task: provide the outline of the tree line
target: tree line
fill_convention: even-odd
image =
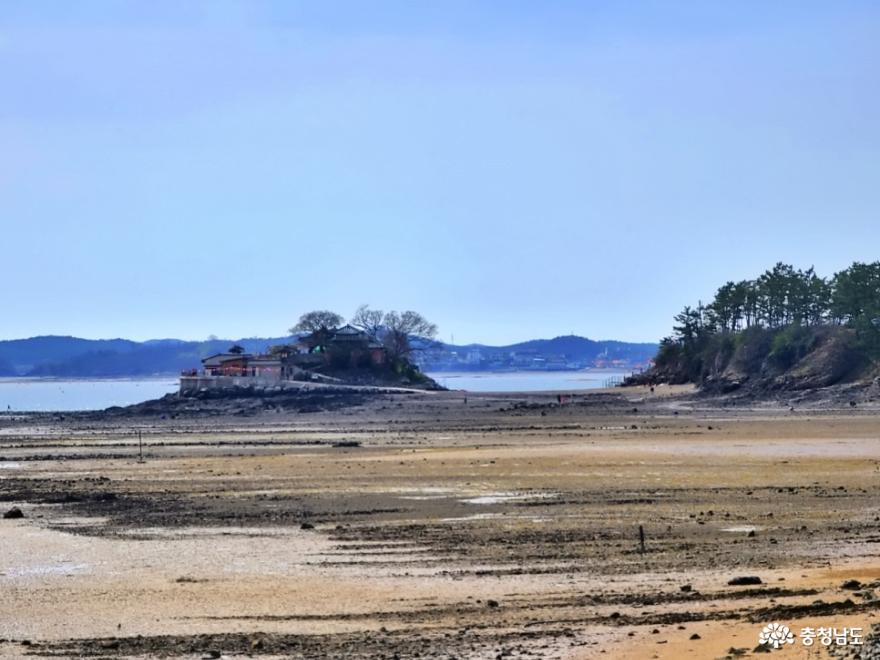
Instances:
[[[655,361],[656,371],[678,381],[700,381],[713,366],[723,361],[744,340],[769,341],[770,357],[784,367],[805,353],[810,343],[811,329],[823,326],[839,326],[851,329],[857,346],[871,359],[880,358],[880,261],[871,263],[856,262],[828,278],[820,277],[812,267],[804,270],[780,262],[754,279],[728,282],[719,287],[711,303],[687,306],[675,317],[672,335],[663,339]]]
[[[867,264],[858,262],[828,278],[819,277],[813,268],[801,270],[780,262],[755,279],[736,282],[729,281],[718,289],[713,300],[707,305],[699,304],[695,307],[687,307],[675,317],[672,340],[686,343],[705,333],[735,333],[754,326],[776,329],[792,325],[813,326],[832,324],[867,330],[880,325],[880,261]]]

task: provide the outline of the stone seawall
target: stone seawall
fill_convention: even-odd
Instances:
[[[298,383],[270,378],[244,376],[240,377],[234,376],[181,376],[179,392],[181,396],[192,396],[204,391],[231,390],[256,387],[263,388],[270,388],[279,390],[301,387]]]

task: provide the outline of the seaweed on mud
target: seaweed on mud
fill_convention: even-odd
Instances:
[[[36,642],[22,647],[24,655],[44,657],[123,657],[140,656],[177,657],[187,655],[218,657],[222,655],[245,655],[249,656],[278,655],[293,658],[350,658],[354,660],[371,658],[422,657],[451,660],[477,648],[497,649],[496,654],[509,658],[557,658],[552,648],[553,640],[574,637],[574,632],[566,627],[538,631],[520,630],[492,632],[466,626],[465,628],[420,630],[422,629],[385,630],[319,635],[299,635],[256,632],[246,633],[89,638]]]

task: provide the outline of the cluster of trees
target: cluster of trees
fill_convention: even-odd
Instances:
[[[698,375],[709,357],[707,348],[731,345],[730,340],[745,332],[757,333],[763,331],[776,337],[779,345],[787,337],[804,336],[804,329],[820,326],[845,326],[854,330],[863,349],[873,356],[880,354],[880,262],[856,263],[826,279],[817,275],[813,268],[801,270],[780,262],[755,279],[727,283],[719,288],[713,300],[707,305],[688,306],[676,316],[672,336],[663,339],[656,360],[657,367],[670,371],[678,371],[683,379],[698,380]]]
[[[868,329],[880,324],[880,270],[880,261],[869,264],[857,263],[827,279],[818,276],[812,268],[801,270],[780,262],[754,280],[728,282],[719,288],[712,302],[707,305],[700,304],[695,308],[687,307],[675,317],[674,339],[686,344],[704,333],[734,333],[755,326],[774,329],[795,325],[812,326],[831,324],[845,325],[859,329]]]
[[[437,326],[415,311],[385,311],[371,308],[367,305],[361,305],[348,322],[367,334],[371,339],[384,345],[391,363],[396,364],[409,362],[413,352],[433,346],[437,333]],[[290,334],[309,333],[317,346],[323,347],[333,335],[334,331],[345,323],[343,316],[328,310],[316,310],[302,315],[297,323],[290,330]]]

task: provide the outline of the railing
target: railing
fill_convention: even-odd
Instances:
[[[628,374],[621,376],[614,376],[604,379],[603,384],[603,388],[608,388],[617,387],[623,384],[624,381],[634,375],[642,373],[643,369],[639,368],[634,369]]]

